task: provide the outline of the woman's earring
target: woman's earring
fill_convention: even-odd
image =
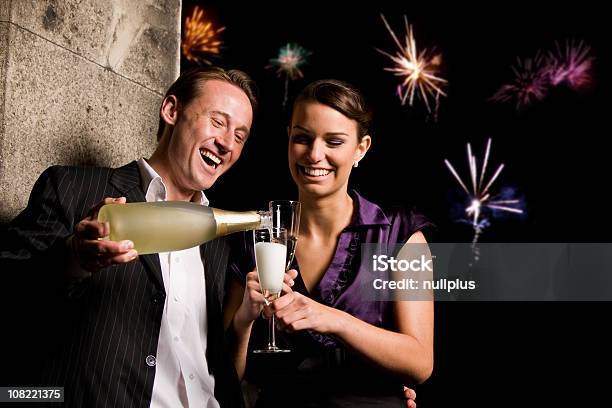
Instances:
[[[354,168],[357,168],[359,163],[359,161],[355,161],[353,165]]]

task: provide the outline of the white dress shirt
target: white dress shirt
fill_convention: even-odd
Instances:
[[[215,379],[209,371],[206,357],[207,339],[207,317],[204,266],[201,260],[199,246],[180,251],[159,253],[163,281],[166,293],[155,363],[155,376],[151,403],[151,407],[162,407],[166,408],[187,407],[220,408],[214,396]],[[141,176],[142,186],[147,202],[166,201],[166,188],[161,178],[144,158],[137,161]],[[194,199],[202,205],[208,205],[208,200],[201,191]]]

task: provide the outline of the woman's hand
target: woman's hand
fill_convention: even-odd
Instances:
[[[246,275],[246,281],[242,303],[236,313],[234,320],[235,324],[242,325],[247,325],[254,321],[260,314],[265,303],[265,300],[260,288],[259,278],[256,269],[253,270]],[[297,276],[297,270],[290,270],[284,274],[283,292],[292,292],[290,287],[294,285],[294,280]]]
[[[264,312],[267,318],[271,312],[273,312],[280,328],[290,332],[301,330],[310,329],[322,333],[334,333],[341,322],[341,316],[343,312],[338,310],[321,304],[297,292],[290,290],[284,295],[274,301]]]
[[[408,387],[404,386],[404,395],[406,399],[406,404],[407,408],[416,408],[416,401],[415,403],[416,397],[416,392],[412,389]]]

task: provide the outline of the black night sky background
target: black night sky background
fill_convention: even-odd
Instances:
[[[287,110],[297,92],[310,81],[328,77],[346,80],[363,90],[374,110],[373,147],[352,177],[352,184],[371,199],[386,204],[415,205],[436,221],[439,241],[462,241],[471,238],[470,227],[456,223],[453,208],[462,205],[463,194],[442,162],[447,157],[465,178],[467,174],[466,143],[470,141],[475,154],[481,159],[489,136],[493,139],[489,175],[499,162],[507,165],[496,183],[497,191],[512,186],[525,201],[526,216],[497,219],[482,238],[495,242],[606,242],[610,220],[604,196],[607,120],[604,102],[610,93],[610,84],[606,72],[610,72],[609,47],[604,36],[605,14],[601,8],[582,4],[580,8],[517,3],[495,6],[464,5],[447,8],[437,3],[384,6],[364,5],[300,4],[234,5],[225,2],[185,1],[182,14],[189,15],[193,4],[199,4],[216,25],[227,29],[219,35],[224,42],[221,57],[212,60],[221,66],[241,68],[253,76],[260,88],[261,110],[256,118],[253,135],[236,167],[210,192],[211,199],[220,206],[242,208],[263,207],[269,198],[296,197],[286,164]],[[517,113],[513,103],[499,104],[487,100],[513,77],[511,67],[518,57],[532,57],[539,51],[554,50],[555,41],[563,43],[568,39],[584,40],[596,58],[592,69],[593,86],[580,93],[563,86],[552,88],[546,98]],[[399,37],[403,32],[403,14],[413,26],[418,47],[433,47],[442,55],[443,76],[449,81],[447,98],[441,98],[438,121],[433,121],[418,99],[413,107],[402,106],[395,93],[397,78],[382,69],[391,65],[391,60],[376,51],[375,47],[394,53],[396,48],[379,15],[383,13]],[[284,80],[267,66],[281,46],[293,41],[312,52],[302,78],[290,82],[288,108],[283,110]],[[191,65],[183,58],[183,69]]]
[[[456,210],[464,196],[442,161],[447,157],[462,175],[467,175],[465,144],[470,141],[477,157],[482,157],[488,137],[493,139],[490,165],[506,164],[495,188],[512,187],[525,201],[526,215],[496,219],[480,238],[484,242],[607,242],[612,225],[607,197],[610,80],[610,57],[608,12],[594,2],[556,3],[503,2],[495,5],[480,3],[446,6],[437,2],[305,3],[255,2],[245,5],[231,2],[183,0],[183,20],[198,3],[216,26],[225,26],[221,56],[212,60],[218,65],[246,70],[259,84],[261,109],[255,121],[254,132],[236,166],[207,194],[213,206],[228,209],[264,208],[269,199],[297,198],[287,167],[287,110],[282,107],[284,80],[266,67],[288,41],[297,43],[312,52],[301,79],[289,83],[289,101],[308,82],[326,77],[346,80],[363,90],[374,110],[373,147],[353,173],[351,184],[371,200],[384,204],[415,205],[437,223],[436,242],[470,242],[472,235],[471,226],[456,222]],[[516,302],[468,303],[437,303],[436,308],[436,362],[432,379],[417,388],[419,407],[524,405],[547,406],[558,404],[590,406],[586,401],[602,397],[606,388],[601,371],[609,368],[611,335],[604,334],[610,303],[586,302]],[[514,104],[494,104],[487,99],[513,78],[511,67],[518,57],[532,57],[539,51],[554,50],[555,41],[583,40],[595,58],[590,89],[579,93],[563,86],[551,89],[546,98],[517,113]],[[443,56],[443,77],[449,81],[447,98],[442,98],[437,122],[431,119],[418,99],[414,107],[402,106],[395,93],[397,79],[383,69],[392,63],[374,48],[394,53],[396,48],[379,15],[383,13],[394,30],[403,38],[403,15],[407,15],[419,47],[435,48]],[[183,59],[183,69],[191,65]]]

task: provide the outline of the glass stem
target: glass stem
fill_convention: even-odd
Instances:
[[[269,321],[269,336],[268,349],[274,349],[276,348],[275,339],[275,318],[273,313]]]

